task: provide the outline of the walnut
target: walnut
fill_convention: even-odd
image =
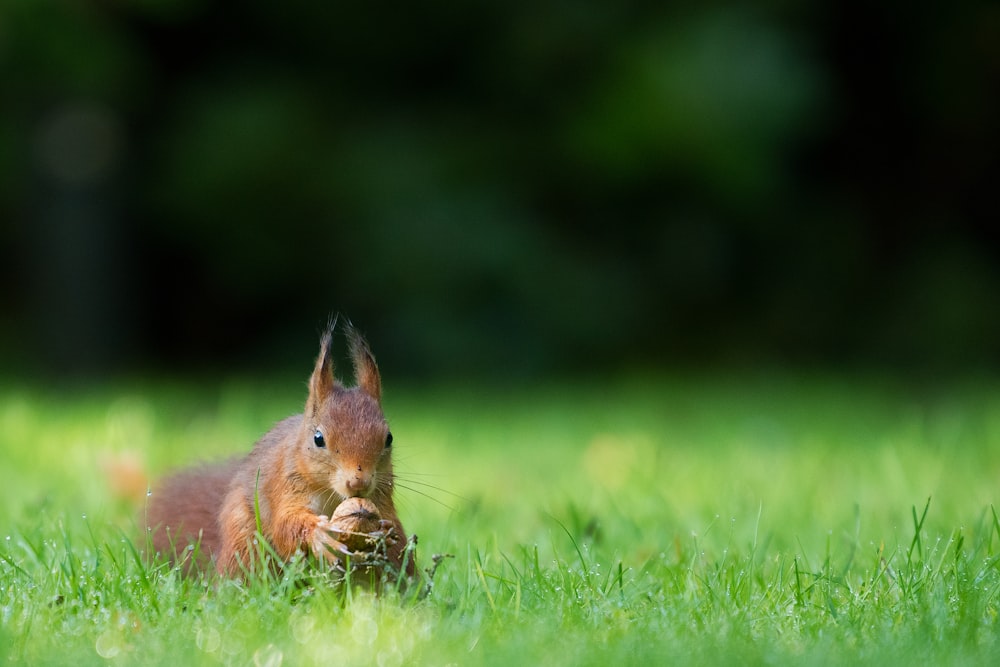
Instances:
[[[365,551],[371,551],[374,547],[384,528],[377,506],[369,500],[364,498],[353,497],[345,500],[336,508],[327,525],[330,529],[340,532],[339,539],[352,551],[358,552]]]

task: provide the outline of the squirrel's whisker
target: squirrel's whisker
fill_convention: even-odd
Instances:
[[[452,511],[457,511],[456,508],[450,505],[428,493],[405,484],[396,483],[396,486],[426,498],[442,506],[443,507]]]

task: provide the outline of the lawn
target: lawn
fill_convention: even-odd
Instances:
[[[16,664],[59,664],[450,665],[767,664],[996,664],[1000,656],[1000,522],[996,513],[1000,451],[1000,383],[986,379],[938,382],[830,374],[736,372],[497,387],[396,387],[387,374],[385,408],[392,425],[402,520],[419,537],[418,560],[427,567],[433,554],[447,554],[425,599],[390,591],[380,598],[314,577],[224,583],[187,579],[142,555],[141,517],[147,472],[155,478],[171,468],[246,450],[273,422],[301,408],[303,378],[46,390],[6,385],[0,396],[0,654]]]

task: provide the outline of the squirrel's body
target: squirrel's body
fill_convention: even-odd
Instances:
[[[334,379],[331,351],[332,327],[322,337],[320,354],[312,375],[304,413],[283,419],[261,438],[246,457],[185,471],[165,480],[161,488],[152,490],[147,517],[155,551],[179,560],[190,543],[198,546],[198,565],[203,567],[213,559],[219,572],[233,577],[252,567],[256,552],[254,541],[258,528],[280,559],[286,561],[299,551],[306,551],[332,562],[348,553],[329,517],[343,500],[352,497],[365,498],[375,504],[386,534],[387,560],[399,571],[403,566],[406,537],[393,502],[394,482],[391,449],[392,437],[381,408],[381,382],[375,361],[362,337],[351,327],[347,328],[358,384],[348,389]],[[415,570],[411,557],[404,566],[408,574]]]

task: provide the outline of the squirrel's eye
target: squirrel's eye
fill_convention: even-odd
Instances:
[[[385,443],[385,448],[390,448],[392,445],[393,440],[393,436],[391,432],[390,431],[387,435]]]
[[[321,448],[325,447],[326,443],[323,435],[320,430],[316,430],[313,438],[315,446]]]

